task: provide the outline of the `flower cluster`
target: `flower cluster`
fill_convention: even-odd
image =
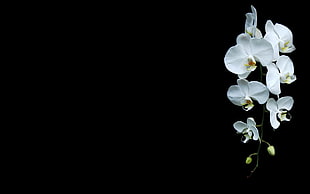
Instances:
[[[229,48],[225,55],[224,60],[225,65],[228,71],[238,76],[237,84],[229,87],[227,93],[228,99],[235,105],[242,107],[243,110],[248,111],[254,108],[258,104],[263,106],[263,114],[269,111],[270,124],[273,129],[278,129],[282,121],[290,121],[291,117],[289,111],[292,109],[294,101],[291,96],[281,96],[281,84],[290,84],[296,80],[294,72],[294,66],[292,61],[288,54],[294,51],[295,47],[293,43],[293,36],[291,30],[287,27],[281,24],[275,24],[269,19],[265,24],[265,35],[257,27],[257,13],[255,7],[251,5],[251,12],[246,14],[245,27],[244,32],[237,36],[235,45]],[[237,133],[242,134],[242,142],[246,143],[250,140],[268,143],[268,147],[267,151],[271,155],[275,155],[274,147],[267,142],[262,139],[262,130],[264,122],[262,118],[262,123],[257,125],[254,117],[247,117],[246,122],[240,121],[236,121],[233,126]],[[250,74],[255,71],[259,71],[260,75],[258,80],[249,80]],[[247,159],[247,164],[252,163],[251,154]],[[258,153],[253,154],[258,156]]]

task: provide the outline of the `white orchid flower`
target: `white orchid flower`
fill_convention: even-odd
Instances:
[[[294,101],[292,97],[290,96],[286,96],[278,99],[277,101],[273,98],[268,99],[266,106],[267,109],[270,113],[270,120],[271,126],[275,129],[276,129],[280,126],[280,122],[285,121],[290,121],[291,117],[290,113],[287,111],[290,111],[293,105]]]
[[[262,83],[257,81],[253,81],[249,82],[245,79],[238,79],[237,82],[238,85],[234,85],[230,86],[227,92],[227,96],[230,101],[234,104],[238,106],[242,106],[243,109],[247,111],[251,110],[254,106],[254,101],[252,100],[256,100],[259,104],[263,104],[268,100],[269,96],[269,92],[266,86]]]
[[[267,87],[272,94],[279,95],[281,92],[280,83],[290,84],[296,80],[296,76],[294,74],[294,66],[292,60],[287,56],[283,55],[278,58],[276,64],[273,63],[268,66],[267,67],[268,70],[266,76],[266,81]]]
[[[290,29],[287,27],[281,24],[276,23],[275,25],[273,24],[271,20],[267,20],[265,27],[266,35],[265,33],[264,39],[265,39],[270,42],[273,46],[274,52],[274,60],[277,60],[277,57],[279,57],[279,52],[284,53],[290,53],[294,51],[296,49],[293,43],[293,35]]]
[[[260,30],[257,27],[257,13],[255,8],[252,4],[251,6],[251,11],[253,12],[247,13],[246,14],[245,31],[245,33],[248,33],[251,37],[262,38],[262,34]]]
[[[266,66],[272,63],[273,57],[273,49],[271,44],[265,39],[261,39],[251,38],[249,34],[244,33],[237,36],[237,45],[230,47],[226,54],[225,53],[224,61],[226,68],[233,73],[238,75],[240,79],[241,78],[246,78],[251,72],[255,70],[257,66],[256,63],[259,62],[264,66]]]
[[[241,122],[243,121],[238,121],[233,124],[233,126],[237,132],[243,134],[243,136],[241,140],[243,143],[247,143],[249,139],[257,140],[259,139],[259,135],[258,130],[256,127],[256,123],[254,119],[255,118],[250,117],[248,118],[247,119],[247,123]]]
[[[296,75],[294,75],[294,66],[292,61],[288,56],[282,55],[284,56],[280,56],[277,61],[276,64],[278,68],[280,73],[280,77],[281,83],[283,83],[290,84],[296,80]]]

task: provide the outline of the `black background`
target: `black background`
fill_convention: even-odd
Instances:
[[[147,73],[144,78],[152,81],[145,84],[141,101],[145,102],[143,110],[144,115],[139,119],[146,123],[141,125],[143,130],[143,144],[137,143],[137,147],[143,152],[143,160],[138,163],[143,168],[141,178],[152,176],[151,180],[147,178],[142,182],[156,188],[167,186],[172,190],[194,189],[207,190],[212,187],[219,189],[236,189],[242,192],[245,186],[265,191],[274,188],[297,188],[302,189],[307,186],[307,174],[309,173],[308,144],[309,133],[307,125],[309,104],[308,99],[308,75],[307,71],[309,50],[308,11],[305,3],[277,1],[245,1],[237,1],[202,3],[175,3],[154,5],[151,12],[146,13],[152,17],[146,19],[144,29],[150,50],[143,51],[145,69]],[[236,84],[237,77],[226,69],[224,63],[224,56],[228,49],[236,44],[236,38],[239,34],[244,32],[245,14],[251,11],[251,4],[257,9],[258,27],[264,35],[265,29],[265,23],[269,18],[274,23],[280,23],[291,29],[296,50],[292,53],[287,54],[294,63],[297,80],[290,85],[282,85],[282,96],[288,95],[293,97],[295,102],[291,112],[293,120],[281,124],[280,128],[275,131],[269,126],[269,115],[267,114],[263,138],[275,146],[276,154],[273,158],[267,154],[266,145],[262,144],[259,166],[251,178],[246,178],[253,166],[244,164],[246,156],[256,151],[258,144],[254,140],[244,145],[232,126],[234,122],[240,120],[245,121],[247,117],[261,115],[260,105],[248,112],[232,104],[226,97],[227,89],[232,85]],[[255,73],[247,79],[255,81]]]

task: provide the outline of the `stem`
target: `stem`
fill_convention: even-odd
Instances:
[[[268,142],[264,140],[261,141],[265,143],[269,146],[270,146],[272,145]]]
[[[256,151],[255,153],[250,154],[249,157],[251,157],[255,155],[257,155]]]
[[[260,133],[259,145],[258,146],[256,154],[257,155],[256,160],[256,164],[255,166],[247,177],[248,178],[250,178],[254,172],[255,172],[258,167],[259,163],[259,154],[261,149],[261,145],[263,141],[264,142],[268,144],[270,144],[264,140],[263,139],[263,127],[265,116],[266,108],[264,104],[263,106],[262,115],[261,124],[257,125],[257,127],[260,127],[259,133]],[[260,67],[260,81],[263,82],[263,69],[261,64]]]

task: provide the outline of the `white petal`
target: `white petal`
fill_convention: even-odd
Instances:
[[[268,20],[265,25],[265,29],[266,33],[264,37],[264,39],[271,43],[272,46],[274,51],[273,61],[277,60],[277,59],[279,56],[279,41],[280,41],[277,34],[276,34],[274,30],[274,26],[272,22],[270,21],[272,20]]]
[[[249,93],[248,95],[252,98],[258,101],[259,104],[264,104],[267,100],[269,97],[269,92],[266,86],[260,82],[256,81],[250,81],[248,85],[249,89]]]
[[[286,97],[282,97],[277,101],[278,107],[278,109],[282,109],[291,110],[292,106],[293,106],[294,102],[293,98],[290,96],[284,96]]]
[[[255,122],[254,118],[250,117],[248,118],[247,119],[247,124],[249,127],[254,126],[256,126],[256,122]]]
[[[280,39],[284,41],[292,41],[293,37],[292,33],[289,28],[281,24],[276,23],[274,26],[274,29],[279,36],[279,40]]]
[[[251,39],[251,52],[254,57],[257,58],[260,63],[264,66],[266,66],[272,63],[273,59],[274,51],[272,45],[267,40],[263,39]]]
[[[266,105],[267,110],[271,112],[277,112],[278,111],[278,107],[277,103],[274,98],[269,98]]]
[[[240,87],[241,91],[245,98],[246,97],[247,97],[249,93],[249,82],[245,79],[238,79],[237,82],[238,86]]]
[[[276,129],[280,126],[280,122],[278,121],[276,117],[277,113],[275,112],[270,112],[270,120],[271,126],[275,129]]]
[[[278,60],[276,64],[280,71],[282,73],[287,74],[285,73],[290,73],[292,76],[294,73],[294,66],[292,61],[289,57],[285,55],[281,55],[278,59]]]
[[[246,66],[243,64],[247,64],[248,62],[248,56],[245,52],[245,51],[241,45],[236,45],[229,48],[224,58],[224,62],[227,69],[231,72],[235,74],[242,74],[247,72],[248,71]]]
[[[267,20],[265,24],[265,29],[266,33],[274,32],[274,25],[271,20]]]
[[[247,124],[241,121],[238,121],[234,123],[233,126],[237,132],[241,133],[243,130],[247,128]]]
[[[242,74],[238,74],[238,78],[242,79],[246,79],[252,71],[247,71],[247,72]]]
[[[273,32],[269,33],[266,33],[264,37],[264,39],[271,43],[271,46],[272,44],[274,54],[273,55],[273,61],[277,60],[277,59],[279,56],[279,41],[277,35]]]
[[[257,28],[256,29],[255,34],[255,38],[261,39],[262,38],[263,38],[262,32]]]
[[[237,44],[238,45],[242,46],[242,47],[247,55],[247,57],[250,53],[251,48],[250,47],[250,42],[251,38],[249,34],[245,33],[241,33],[243,34],[238,35],[236,40]]]
[[[249,128],[253,133],[253,140],[258,140],[259,136],[258,129],[257,130],[256,126],[252,126]]]
[[[246,33],[250,33],[251,35],[255,32],[252,30],[255,30],[253,25],[254,21],[254,18],[252,13],[246,13],[245,16],[246,16],[245,27],[245,31]]]
[[[251,4],[251,9],[254,21],[253,19],[253,24],[256,28],[257,24],[257,12],[254,6],[252,5]]]
[[[241,102],[244,98],[244,97],[239,86],[235,85],[231,86],[230,86],[227,92],[227,96],[230,101],[234,104],[238,106],[242,106]]]
[[[268,71],[267,72],[266,77],[266,81],[267,87],[272,94],[279,95],[281,93],[280,82],[280,74],[275,64],[271,63],[271,64],[267,66]]]

